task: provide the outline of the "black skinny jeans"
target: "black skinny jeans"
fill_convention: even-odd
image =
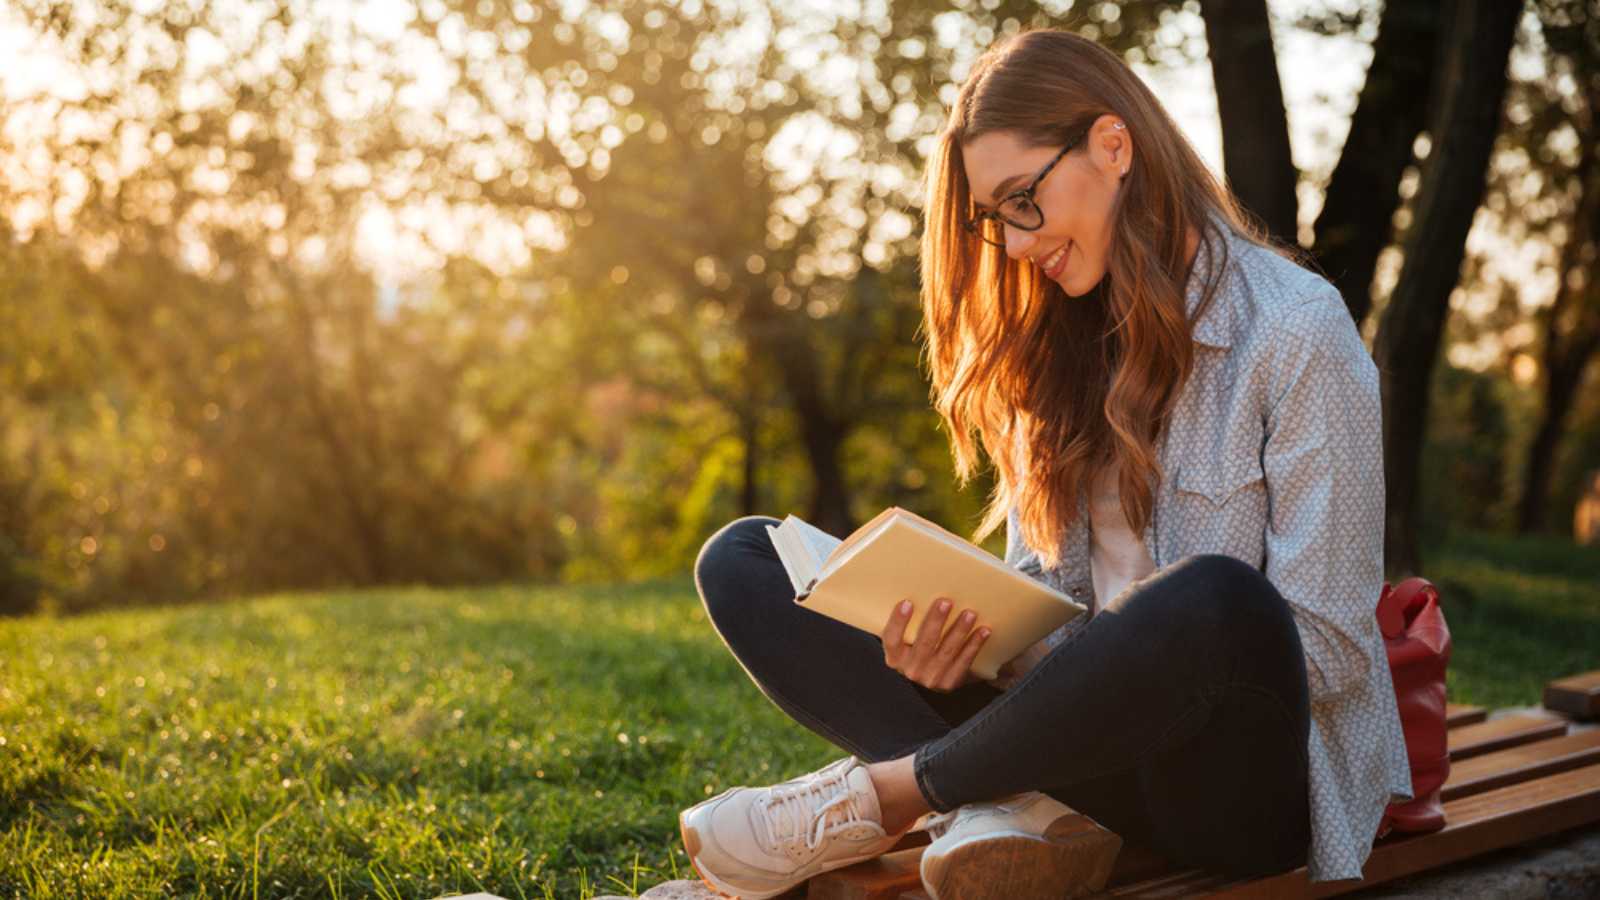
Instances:
[[[1032,789],[1044,791],[1127,839],[1149,847],[1176,863],[1243,877],[1303,865],[1309,845],[1307,761],[1309,706],[1303,650],[1287,603],[1259,570],[1223,554],[1192,556],[1165,567],[1103,610],[1003,693],[981,681],[947,694],[925,689],[886,666],[880,638],[800,607],[764,526],[781,520],[749,515],[726,525],[704,543],[695,565],[696,585],[717,632],[762,692],[796,721],[864,761],[877,762],[913,754],[916,781],[932,809],[943,811]]]

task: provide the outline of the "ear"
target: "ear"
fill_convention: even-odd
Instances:
[[[1122,118],[1113,114],[1105,114],[1096,119],[1091,127],[1087,141],[1089,158],[1098,173],[1114,186],[1124,178],[1132,165],[1134,151],[1132,137]]]

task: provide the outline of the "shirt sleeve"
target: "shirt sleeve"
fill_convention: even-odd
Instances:
[[[1340,296],[1330,287],[1289,312],[1274,336],[1262,459],[1268,495],[1265,574],[1291,605],[1305,653],[1310,697],[1314,704],[1333,700],[1361,682],[1383,653],[1375,616],[1383,581],[1385,502],[1380,391],[1377,370]]]

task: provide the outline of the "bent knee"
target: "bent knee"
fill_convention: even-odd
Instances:
[[[1230,555],[1209,553],[1189,556],[1173,566],[1175,573],[1193,588],[1186,592],[1186,605],[1192,613],[1211,614],[1223,619],[1236,619],[1241,613],[1255,612],[1270,618],[1292,622],[1286,601],[1262,572],[1253,565]]]
[[[737,518],[725,524],[704,541],[697,555],[694,568],[697,575],[708,566],[713,566],[730,555],[746,551],[765,545],[770,545],[770,539],[765,530],[766,526],[779,524],[780,520],[765,515],[750,515]]]
[[[730,521],[715,532],[704,542],[697,555],[693,569],[694,578],[709,608],[715,601],[715,597],[720,594],[716,587],[722,580],[722,575],[736,566],[739,559],[752,553],[772,552],[770,536],[765,531],[766,526],[780,524],[781,520],[765,515],[748,515]]]

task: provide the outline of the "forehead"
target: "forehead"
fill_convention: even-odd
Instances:
[[[1053,157],[1058,149],[1046,146],[1027,146],[1015,132],[998,131],[984,134],[962,145],[962,160],[968,184],[975,202],[982,204],[990,203],[995,188],[1011,176],[1021,175],[1023,179],[1007,188],[1014,189],[1026,186],[1028,180]]]

